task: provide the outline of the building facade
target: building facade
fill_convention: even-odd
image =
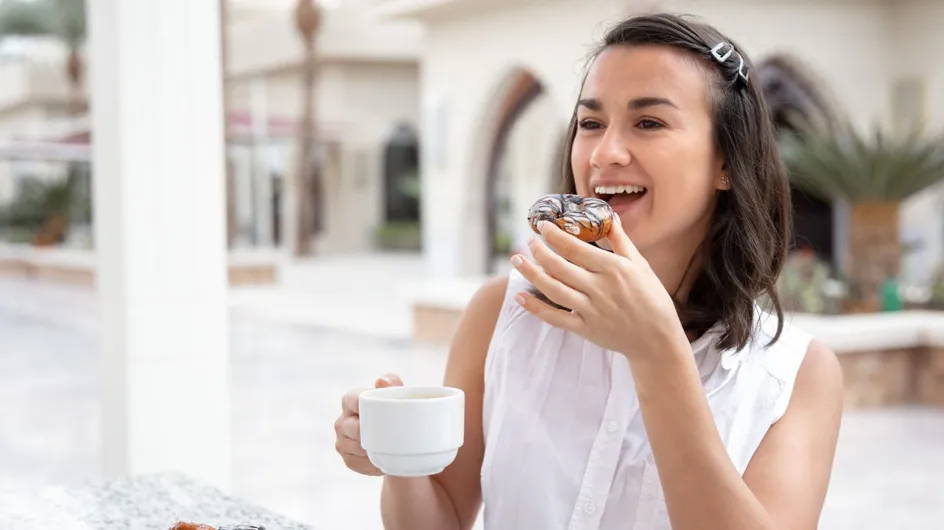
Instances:
[[[689,0],[667,1],[584,0],[374,0],[374,8],[388,17],[421,21],[427,33],[422,72],[423,130],[423,195],[424,247],[431,275],[442,277],[473,275],[490,270],[495,259],[496,209],[507,206],[512,241],[524,238],[528,229],[523,219],[529,203],[555,183],[560,144],[573,107],[588,54],[608,25],[629,14],[658,11],[695,14],[729,35],[750,53],[758,66],[783,57],[803,64],[832,95],[838,111],[863,130],[877,123],[892,128],[918,119],[934,130],[944,125],[944,66],[925,59],[944,42],[934,22],[944,18],[944,7],[923,1],[845,0],[824,3],[811,0]],[[910,199],[904,207],[901,232],[905,241],[920,243],[921,248],[906,257],[905,279],[919,281],[941,260],[944,235],[944,189],[937,187]],[[811,224],[829,222],[826,234],[821,227],[808,233],[811,244],[821,246],[841,264],[846,230],[842,204],[799,204]],[[515,189],[510,205],[496,204],[495,189]],[[503,172],[512,180],[503,184]]]
[[[320,226],[316,246],[323,252],[352,252],[374,249],[376,231],[388,221],[388,182],[409,177],[410,168],[402,163],[391,169],[387,153],[389,145],[411,138],[413,151],[418,151],[419,106],[419,58],[423,42],[423,28],[416,22],[383,20],[348,5],[325,7],[317,44],[317,77],[313,94],[323,199],[315,215]],[[232,1],[227,12],[227,124],[231,247],[236,248],[290,249],[294,240],[299,127],[303,105],[303,47],[294,27],[292,2],[254,2]],[[49,180],[63,179],[68,161],[89,161],[91,134],[87,114],[73,115],[67,111],[69,92],[64,70],[65,52],[62,44],[50,39],[30,39],[9,43],[0,67],[0,204],[13,200],[23,179],[43,175]],[[89,247],[89,229],[73,225],[67,244]]]

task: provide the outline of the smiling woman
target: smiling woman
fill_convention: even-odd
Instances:
[[[680,35],[651,38],[638,26],[610,32],[587,74],[571,121],[563,185],[566,192],[608,199],[621,218],[629,236],[663,275],[675,295],[687,280],[692,280],[682,315],[683,325],[698,335],[722,319],[727,323],[725,346],[744,346],[749,335],[755,297],[769,288],[771,279],[777,276],[789,243],[790,195],[786,172],[779,158],[768,109],[758,86],[750,81],[751,63],[726,39],[709,28],[681,22],[674,28]],[[607,187],[630,186],[643,193],[610,195]],[[706,271],[696,278],[685,276],[702,267]],[[671,273],[671,263],[682,262],[682,269]],[[702,45],[706,42],[722,43],[726,49]],[[772,293],[776,313],[780,311],[776,293]],[[639,72],[659,72],[651,77]]]
[[[453,464],[432,478],[385,477],[382,506],[387,529],[469,529],[484,501],[484,528],[570,528],[604,530],[816,529],[829,479],[842,405],[842,376],[835,355],[802,330],[785,323],[774,285],[789,243],[790,191],[766,102],[752,75],[752,62],[740,46],[710,26],[682,17],[664,14],[629,18],[611,29],[591,59],[570,124],[563,177],[564,193],[606,202],[616,215],[606,237],[595,246],[549,222],[538,223],[539,237],[529,243],[533,260],[515,254],[511,276],[490,282],[473,297],[454,337],[444,383],[466,391],[465,443]],[[359,446],[357,411],[347,407],[337,423],[339,451],[353,470],[376,475]],[[764,293],[773,301],[770,313],[753,302]],[[529,293],[533,287],[547,296],[547,303]]]

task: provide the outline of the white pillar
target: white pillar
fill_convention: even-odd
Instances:
[[[252,142],[251,171],[252,188],[255,192],[253,198],[253,208],[254,216],[252,223],[256,247],[270,248],[272,244],[272,191],[269,156],[268,123],[269,116],[268,105],[268,91],[267,82],[264,77],[256,77],[249,83],[250,101],[250,114]]]
[[[424,84],[424,89],[427,93],[423,108],[424,124],[421,134],[423,145],[421,165],[421,207],[423,251],[427,274],[430,278],[453,278],[463,274],[463,245],[475,246],[477,241],[467,233],[462,232],[464,218],[468,217],[467,209],[461,207],[464,195],[469,193],[458,176],[449,167],[461,167],[461,164],[450,164],[450,159],[458,156],[456,146],[461,148],[462,144],[450,135],[450,107],[445,100]]]
[[[105,475],[110,476],[176,470],[228,490],[230,481],[230,405],[225,222],[224,151],[218,1],[168,0],[142,2],[122,0],[89,0],[89,19],[98,281],[103,333],[102,452]]]

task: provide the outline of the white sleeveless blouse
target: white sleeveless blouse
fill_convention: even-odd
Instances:
[[[547,325],[521,308],[512,298],[531,285],[514,269],[486,359],[483,416],[485,451],[481,473],[484,530],[670,530],[665,503],[627,360],[621,355],[602,348],[573,333]],[[739,473],[743,473],[767,431],[784,413],[811,336],[786,324],[778,343],[765,347],[776,328],[776,317],[757,310],[759,322],[750,344],[740,351],[723,351],[715,346],[720,331],[716,326],[692,344],[695,360],[717,426],[728,453]]]

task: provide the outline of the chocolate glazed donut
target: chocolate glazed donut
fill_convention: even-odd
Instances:
[[[597,246],[595,242],[605,237],[611,229],[615,213],[607,202],[600,199],[585,197],[573,194],[549,194],[536,201],[529,210],[528,218],[530,226],[535,233],[540,233],[537,226],[539,222],[544,221],[553,222],[566,232],[571,234],[583,241]],[[553,302],[535,287],[531,286],[527,291],[540,300],[556,308],[569,311],[570,309]]]
[[[573,194],[551,194],[543,197],[534,203],[530,209],[528,214],[530,226],[535,233],[539,233],[537,225],[540,221],[547,221],[555,223],[563,230],[588,243],[598,241],[607,235],[611,227],[615,213],[607,202],[600,199],[584,197]]]

